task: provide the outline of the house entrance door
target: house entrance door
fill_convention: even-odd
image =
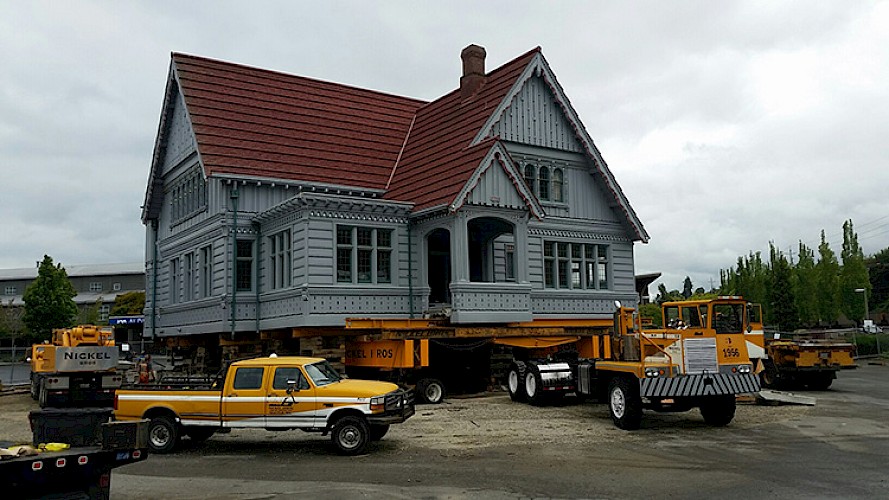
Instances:
[[[451,300],[450,294],[451,272],[450,237],[450,233],[445,229],[436,229],[427,235],[427,276],[430,289],[429,304],[450,304]]]

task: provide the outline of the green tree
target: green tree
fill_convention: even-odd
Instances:
[[[91,306],[83,308],[79,311],[76,323],[82,325],[100,325],[100,309],[103,301],[100,296]]]
[[[130,292],[128,293],[118,295],[110,311],[110,315],[114,316],[139,315],[143,313],[145,302],[145,292]]]
[[[63,328],[72,326],[78,312],[77,307],[73,299],[77,294],[67,275],[66,270],[60,265],[54,265],[52,258],[46,255],[38,268],[38,277],[26,289],[23,296],[24,304],[24,312],[22,320],[29,332],[41,340],[49,339],[53,328]]]
[[[646,304],[639,305],[639,313],[641,318],[650,318],[654,326],[659,328],[662,327],[662,318],[661,307],[654,303],[650,303]]]
[[[720,271],[720,286],[719,295],[739,295],[752,302],[764,304],[767,300],[767,284],[769,280],[768,266],[763,263],[760,252],[751,253],[746,257],[739,257],[736,267]]]
[[[823,229],[821,235],[821,242],[818,247],[819,259],[815,267],[816,271],[816,311],[820,323],[833,324],[839,317],[839,265],[836,255],[830,247],[826,240]]]
[[[780,331],[793,331],[799,328],[799,318],[794,295],[792,282],[793,272],[792,268],[786,257],[770,243],[770,261],[771,277],[769,291],[769,310],[771,314],[771,322],[777,326]]]
[[[814,251],[803,243],[799,242],[799,258],[795,268],[794,293],[796,300],[796,305],[799,315],[800,321],[802,326],[810,327],[816,325],[818,321],[817,302],[817,277]]]
[[[857,235],[854,231],[852,220],[848,220],[843,225],[844,238],[841,255],[843,263],[839,280],[842,311],[848,319],[858,321],[865,316],[864,295],[870,294],[871,286],[863,253],[858,243]],[[855,289],[864,289],[864,293],[856,292]]]
[[[889,311],[889,246],[866,260],[871,286],[870,309],[875,312],[885,312]]]
[[[693,285],[691,279],[687,275],[684,281],[683,286],[682,296],[686,299],[690,298],[693,294]]]

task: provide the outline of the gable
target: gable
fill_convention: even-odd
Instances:
[[[177,165],[188,156],[196,151],[196,145],[194,133],[181,95],[177,86],[170,102],[169,117],[165,125],[165,129],[160,131],[161,140],[164,144],[164,151],[160,164],[162,169],[160,173],[162,175]]]
[[[500,166],[497,160],[493,159],[487,162],[474,184],[468,191],[466,198],[466,202],[473,205],[488,206],[517,209],[526,209],[526,201],[517,190],[513,179]]]
[[[489,134],[507,141],[579,153],[583,152],[582,146],[577,139],[574,128],[565,115],[549,87],[540,76],[535,75],[524,82],[523,86],[513,95],[509,105],[491,127]]]
[[[521,178],[515,164],[499,142],[492,142],[492,146],[478,166],[450,205],[450,210],[455,211],[465,204],[515,209],[529,210],[535,217],[542,218],[545,212]]]

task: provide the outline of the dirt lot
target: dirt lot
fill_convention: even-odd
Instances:
[[[405,425],[393,426],[386,439],[451,453],[456,453],[495,446],[558,443],[570,435],[573,443],[591,445],[617,439],[634,441],[634,434],[619,431],[612,426],[606,405],[590,403],[576,404],[569,399],[561,406],[539,408],[513,403],[505,393],[489,394],[448,400],[444,404],[419,406],[416,415]],[[28,412],[38,407],[28,394],[0,396],[0,440],[21,444],[31,441],[31,432],[28,420]],[[802,418],[812,408],[799,406],[762,407],[751,404],[740,404],[732,428],[754,428],[766,421],[772,423]],[[709,429],[696,411],[685,413],[655,415],[643,422],[643,428],[666,431],[694,428]],[[326,442],[325,438],[315,435],[274,432],[261,430],[235,430],[229,435],[217,435],[212,441],[236,441],[242,439],[269,441],[319,440]]]
[[[816,406],[767,406],[740,404],[734,421],[726,428],[707,427],[697,411],[674,414],[645,413],[641,430],[627,433],[613,427],[605,405],[587,402],[540,409],[511,402],[504,392],[448,401],[438,406],[419,406],[416,416],[392,429],[384,440],[370,445],[367,454],[356,457],[336,456],[327,438],[312,433],[241,430],[213,437],[202,446],[187,446],[173,455],[152,455],[147,461],[115,470],[111,484],[114,499],[173,498],[177,499],[324,498],[637,498],[645,496],[661,498],[889,498],[886,465],[889,461],[889,366],[867,366],[841,375],[830,391],[807,393],[817,399]],[[27,394],[0,397],[0,440],[29,442],[28,411],[36,407]]]

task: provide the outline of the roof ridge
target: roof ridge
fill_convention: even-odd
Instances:
[[[172,52],[171,55],[173,61],[178,63],[180,58],[189,59],[198,63],[206,63],[218,65],[233,69],[235,68],[248,71],[255,72],[272,76],[284,77],[288,79],[299,79],[305,82],[312,82],[327,85],[337,86],[342,88],[356,90],[363,93],[369,93],[388,97],[392,97],[401,100],[408,100],[423,104],[429,102],[422,99],[395,94],[374,89],[371,89],[313,77],[299,75],[278,70],[267,69],[249,65],[178,52]]]

